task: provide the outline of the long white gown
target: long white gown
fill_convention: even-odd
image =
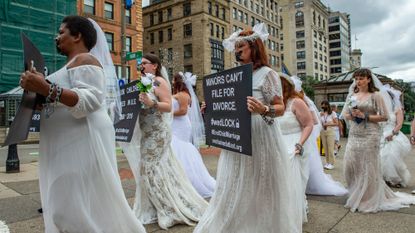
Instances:
[[[79,97],[78,103],[73,107],[68,107],[58,103],[52,114],[48,119],[42,110],[40,137],[39,181],[42,206],[46,233],[71,232],[91,232],[95,233],[108,232],[142,233],[146,231],[136,218],[130,208],[124,195],[117,167],[115,149],[115,133],[114,128],[104,106],[106,85],[103,69],[99,67],[90,65],[83,65],[67,70],[66,66],[46,78],[52,82],[56,83],[62,87],[76,92]]]
[[[252,156],[245,155],[225,150],[221,152],[218,166],[216,190],[205,213],[193,232],[198,233],[249,233],[256,232],[279,233],[294,233],[301,232],[302,226],[302,218],[296,214],[293,196],[292,182],[289,170],[289,164],[286,146],[282,139],[282,135],[278,123],[268,125],[259,114],[252,114],[251,124],[252,134]],[[253,96],[262,102],[269,104],[274,96],[282,96],[281,83],[277,73],[268,67],[263,67],[253,72]]]
[[[302,128],[291,108],[293,103],[300,100],[293,99],[289,99],[287,103],[286,109],[283,116],[278,117],[277,120],[280,126],[281,132],[283,136],[282,138],[287,146],[288,153],[293,180],[291,184],[295,191],[295,196],[296,206],[299,216],[303,216],[302,217],[303,222],[307,222],[307,202],[305,192],[309,175],[308,156],[309,154],[307,153],[309,141],[308,140],[303,144],[304,152],[302,156],[296,155],[295,152],[295,144],[299,142],[301,137],[302,132]]]
[[[344,185],[339,182],[334,180],[330,175],[325,173],[323,168],[317,143],[317,138],[319,137],[321,129],[320,125],[314,125],[313,130],[308,140],[310,141],[309,147],[305,149],[305,153],[310,154],[308,155],[309,161],[309,177],[306,189],[306,194],[317,195],[324,195],[343,196],[347,194],[348,192]]]
[[[409,181],[410,181],[411,175],[403,159],[410,154],[411,149],[411,145],[409,140],[400,130],[398,135],[394,136],[391,142],[384,139],[391,134],[396,124],[396,115],[392,112],[389,116],[389,120],[383,126],[383,135],[381,138],[380,150],[382,170],[383,172],[383,177],[385,181],[389,182],[393,185],[399,184],[405,187],[407,186]]]
[[[207,198],[211,197],[214,191],[216,183],[215,179],[210,175],[205,165],[199,152],[195,146],[191,142],[191,131],[192,133],[191,124],[187,114],[180,116],[174,116],[172,124],[172,146],[174,154],[179,161],[183,168],[187,176],[196,190],[202,197]],[[173,97],[173,111],[177,111],[180,107],[178,101]]]

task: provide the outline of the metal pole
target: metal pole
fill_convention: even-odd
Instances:
[[[125,0],[121,0],[120,3],[121,1],[121,74],[122,78],[125,78],[126,76],[126,37],[125,33],[126,29],[125,16]],[[128,83],[130,82],[130,78],[128,76]]]
[[[17,148],[17,144],[12,144],[8,146],[8,154],[6,162],[6,173],[16,173],[20,172],[20,161],[18,157]]]

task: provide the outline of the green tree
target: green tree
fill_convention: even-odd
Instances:
[[[304,76],[306,77],[301,77],[302,83],[302,88],[305,93],[310,99],[314,100],[314,96],[315,96],[313,85],[317,84],[319,82],[312,76]]]
[[[411,114],[411,119],[412,117],[412,115],[415,110],[415,93],[412,91],[411,86],[410,84],[399,80],[397,83],[402,89],[402,91],[404,98],[404,103],[403,103],[406,115],[407,114]]]

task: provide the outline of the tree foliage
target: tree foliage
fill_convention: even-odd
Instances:
[[[302,88],[305,93],[310,99],[314,100],[314,96],[315,96],[313,85],[317,84],[319,82],[312,76],[304,76],[306,77],[301,77],[302,83]]]
[[[404,104],[405,115],[410,115],[410,118],[412,118],[413,114],[415,111],[415,93],[412,91],[410,83],[407,83],[399,80],[397,83],[402,89],[403,96],[404,98],[403,106]]]

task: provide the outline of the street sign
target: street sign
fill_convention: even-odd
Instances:
[[[126,55],[126,59],[127,61],[132,60],[139,59],[141,60],[142,55],[142,51],[138,51],[134,52],[128,52]]]

